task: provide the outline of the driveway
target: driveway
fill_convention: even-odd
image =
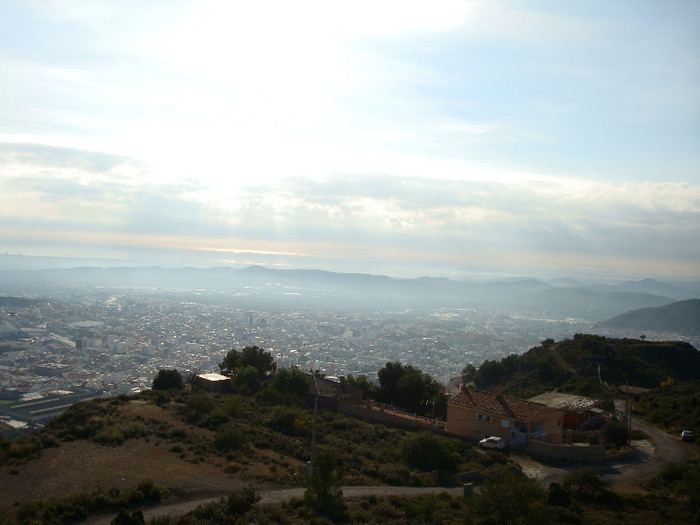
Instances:
[[[673,436],[633,418],[632,423],[632,428],[640,431],[649,436],[649,439],[633,443],[637,451],[635,458],[620,460],[615,460],[594,465],[596,469],[603,474],[616,486],[629,481],[650,477],[660,470],[667,462],[679,463],[685,460],[688,455],[687,447],[681,442],[679,437]],[[526,474],[536,478],[546,484],[553,482],[561,482],[568,472],[581,468],[582,464],[568,465],[550,465],[544,464],[528,456],[512,456]],[[624,401],[616,400],[616,405],[624,406]]]

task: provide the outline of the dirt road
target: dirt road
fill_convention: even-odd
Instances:
[[[364,496],[372,495],[377,496],[414,496],[446,492],[452,495],[463,495],[463,487],[454,488],[434,487],[367,486],[351,486],[342,488],[343,494],[346,500],[354,500]],[[152,518],[170,515],[177,516],[185,514],[198,506],[219,499],[210,497],[177,503],[165,504],[156,507],[145,509],[143,513],[146,521]],[[259,489],[258,493],[261,498],[257,505],[276,505],[297,498],[303,497],[305,488],[287,488],[285,489]],[[82,525],[108,525],[117,513],[92,518],[82,523]]]
[[[630,459],[603,463],[595,465],[596,469],[607,476],[615,486],[651,476],[657,472],[668,462],[682,462],[688,455],[686,447],[678,438],[633,419],[632,427],[648,435],[650,439],[638,443],[636,457]],[[343,493],[346,499],[350,500],[369,495],[382,496],[398,495],[409,496],[424,494],[446,492],[455,495],[463,495],[463,488],[422,487],[362,486],[343,487]],[[561,482],[567,473],[580,468],[581,464],[556,466],[544,464],[531,457],[523,455],[512,455],[512,459],[519,463],[524,473],[541,481],[547,485],[552,482]],[[144,515],[147,520],[153,517],[170,515],[177,516],[187,513],[199,505],[218,499],[218,496],[160,505],[156,507],[145,509]],[[304,488],[288,488],[280,489],[255,487],[261,498],[258,505],[273,505],[304,496]],[[108,525],[115,513],[107,516],[95,517],[86,521],[82,525]]]

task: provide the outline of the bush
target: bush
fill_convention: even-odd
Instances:
[[[549,487],[547,498],[547,504],[560,507],[570,507],[571,499],[567,491],[564,490],[558,483],[552,482]]]
[[[491,524],[515,523],[522,524],[530,523],[539,525],[554,522],[554,514],[552,509],[546,506],[547,492],[537,480],[518,473],[507,471],[497,475],[487,476],[478,494],[474,494],[474,511],[480,522]]]
[[[455,468],[455,461],[444,445],[442,441],[433,434],[428,432],[421,432],[423,433],[411,435],[405,438],[401,444],[401,448],[404,459],[409,467],[418,469],[423,471],[440,470],[449,470]]]
[[[608,421],[603,427],[601,432],[604,442],[617,448],[623,447],[629,440],[629,431],[628,426],[626,423],[619,421]]]
[[[17,511],[17,522],[22,523],[40,523],[73,522],[83,520],[92,514],[115,511],[122,508],[147,503],[155,503],[167,496],[167,490],[159,487],[149,480],[144,480],[135,487],[126,490],[122,492],[117,489],[112,489],[108,492],[98,491],[90,493],[81,493],[62,499],[54,499],[44,502],[33,502],[22,505]]]
[[[588,466],[569,473],[565,477],[563,481],[563,487],[572,494],[583,499],[592,500],[607,494],[610,481],[606,479],[591,466]]]
[[[240,449],[245,443],[245,436],[237,426],[232,424],[227,424],[219,429],[216,433],[214,440],[214,445],[217,451],[222,452],[226,452]]]
[[[312,421],[306,412],[299,408],[292,406],[275,406],[269,414],[267,424],[272,428],[287,435],[309,437],[312,429]]]

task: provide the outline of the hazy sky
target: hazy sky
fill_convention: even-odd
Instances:
[[[109,259],[118,263],[210,266],[259,263],[274,267],[310,267],[405,276],[424,275],[467,276],[474,271],[561,275],[607,273],[618,276],[700,277],[700,1],[452,1],[252,2],[4,0],[0,5],[0,253]]]

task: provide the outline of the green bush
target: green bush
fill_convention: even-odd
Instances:
[[[491,524],[499,524],[509,523],[541,525],[555,522],[554,513],[546,504],[547,493],[538,480],[508,471],[495,475],[487,476],[478,494],[474,494],[473,509],[480,523]]]
[[[449,452],[442,441],[433,434],[428,432],[422,432],[422,433],[410,435],[405,438],[401,444],[401,448],[404,460],[408,466],[422,471],[443,470],[449,470],[454,469],[456,465],[453,457]]]
[[[240,449],[246,442],[246,436],[240,429],[238,426],[231,424],[227,424],[219,429],[216,433],[214,440],[214,445],[217,451],[222,452],[226,452]]]
[[[167,490],[156,485],[151,480],[144,480],[135,487],[126,490],[122,492],[117,489],[112,489],[108,492],[100,491],[89,493],[81,493],[62,499],[52,499],[45,502],[33,502],[22,505],[17,511],[17,520],[19,524],[32,523],[52,523],[59,522],[70,523],[83,520],[93,514],[115,511],[119,509],[147,503],[151,504],[159,501],[167,496]]]

